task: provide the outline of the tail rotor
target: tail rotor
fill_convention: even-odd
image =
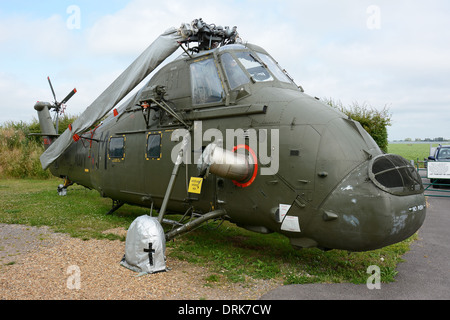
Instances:
[[[54,109],[56,113],[55,118],[56,127],[56,131],[58,134],[59,124],[59,114],[60,114],[63,107],[73,96],[77,91],[75,87],[61,102],[58,102],[54,89],[51,82],[50,77],[47,77],[50,86],[54,99],[54,103],[52,107],[52,109]]]

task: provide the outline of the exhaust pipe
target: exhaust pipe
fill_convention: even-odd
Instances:
[[[225,150],[213,142],[206,147],[201,157],[198,167],[201,175],[205,175],[209,172],[223,178],[230,179],[237,185],[242,187],[250,185],[256,176],[257,166],[257,161],[255,156],[251,157],[241,153]],[[234,151],[238,150],[237,146]]]

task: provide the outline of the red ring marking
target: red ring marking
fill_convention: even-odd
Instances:
[[[254,181],[257,175],[258,168],[258,164],[256,155],[254,151],[247,145],[238,145],[233,148],[233,152],[235,152],[239,149],[245,148],[251,155],[253,159],[254,165],[253,175],[252,176],[250,180],[244,183],[241,183],[237,181],[233,180],[232,181],[236,186],[240,187],[245,188],[251,185]]]

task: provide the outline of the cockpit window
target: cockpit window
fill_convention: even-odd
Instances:
[[[192,96],[192,104],[197,105],[212,103],[221,101],[223,96],[223,87],[216,68],[215,63],[213,59],[206,59],[199,61],[195,62],[190,65],[191,78]]]
[[[252,53],[248,52],[235,52],[236,55],[239,61],[249,73],[253,80],[257,82],[261,82],[272,81],[274,80],[272,76],[266,68]]]
[[[230,53],[226,53],[221,56],[221,59],[230,87],[232,90],[240,86],[249,82],[249,78],[247,76]]]
[[[262,53],[257,53],[257,54],[260,58],[267,66],[274,76],[279,80],[283,82],[292,83],[292,82],[287,75],[286,75],[275,61],[267,55]]]

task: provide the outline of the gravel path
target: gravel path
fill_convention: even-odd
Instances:
[[[259,281],[249,280],[244,284],[228,284],[216,283],[208,284],[205,279],[209,274],[207,269],[168,257],[167,264],[171,271],[138,277],[136,273],[123,267],[119,263],[125,251],[125,241],[91,240],[85,241],[62,234],[53,233],[48,227],[39,228],[17,225],[8,225],[0,224],[0,300],[105,300],[201,300],[255,300],[281,284],[273,281]]]

